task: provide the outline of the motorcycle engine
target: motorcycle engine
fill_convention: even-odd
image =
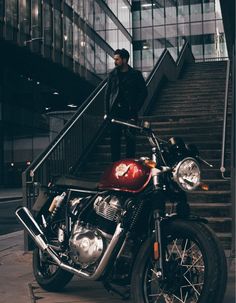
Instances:
[[[95,263],[100,259],[102,255],[110,241],[115,230],[117,224],[120,220],[122,209],[120,201],[118,197],[114,195],[108,195],[104,196],[100,195],[94,200],[93,208],[97,217],[96,220],[96,227],[89,224],[82,223],[78,221],[74,224],[69,242],[70,248],[70,256],[74,263],[86,268]]]
[[[122,210],[119,198],[117,196],[113,195],[109,195],[104,197],[102,196],[98,196],[95,201],[94,204],[94,209],[97,214],[97,215],[101,216],[106,219],[110,221],[118,223],[120,220],[121,210]]]
[[[72,231],[72,235],[69,242],[70,244],[70,256],[74,263],[78,264],[82,266],[82,268],[86,268],[97,261],[101,256],[105,247],[103,239],[100,233],[94,228],[89,226],[88,224],[85,226],[80,225],[79,220],[74,226]]]

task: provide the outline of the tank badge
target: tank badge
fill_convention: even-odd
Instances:
[[[120,177],[124,177],[125,175],[129,170],[131,165],[129,165],[131,164],[127,165],[123,163],[122,163],[116,167],[115,171],[115,175],[117,179]]]

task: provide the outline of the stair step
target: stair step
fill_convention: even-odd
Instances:
[[[230,232],[226,233],[228,232],[217,232],[216,235],[217,237],[220,241],[224,249],[231,249],[232,233]]]
[[[230,232],[232,228],[232,219],[228,217],[220,218],[222,217],[206,217],[206,218],[208,221],[210,227],[216,232]]]
[[[167,140],[171,137],[175,136],[182,137],[186,143],[194,143],[198,147],[201,157],[214,165],[213,169],[201,164],[202,174],[202,182],[209,184],[209,192],[199,191],[187,194],[191,207],[193,213],[205,217],[209,219],[209,226],[214,229],[225,248],[229,248],[232,236],[231,231],[231,204],[230,181],[223,179],[220,171],[221,161],[222,130],[223,124],[224,100],[226,72],[226,62],[203,62],[188,65],[182,73],[179,80],[166,82],[160,90],[150,112],[149,116],[140,117],[140,120],[149,121],[155,133],[163,139]],[[98,181],[102,173],[110,162],[110,137],[108,131],[105,136],[96,148],[96,153],[91,154],[89,163],[85,168],[87,179]],[[137,152],[136,157],[146,156],[150,156],[150,147],[147,140],[144,136],[137,135]],[[231,119],[230,111],[232,101],[230,101],[229,106],[227,132],[227,140],[225,158],[225,165],[228,170],[230,166],[230,141]],[[122,141],[123,158],[125,148],[124,141]],[[230,92],[229,100],[232,100]]]

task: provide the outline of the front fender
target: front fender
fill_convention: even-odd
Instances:
[[[191,214],[188,216],[184,218],[179,216],[178,214],[172,214],[170,215],[165,217],[162,221],[165,222],[170,222],[172,221],[182,219],[180,220],[195,222],[201,222],[207,224],[208,224],[208,220],[206,218],[199,216]]]

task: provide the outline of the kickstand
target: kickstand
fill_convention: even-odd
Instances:
[[[123,300],[128,300],[130,297],[130,291],[128,288],[126,291],[122,292],[117,289],[114,287],[108,282],[104,281],[103,284],[105,289],[111,294],[115,293],[115,294],[119,295],[122,299]]]

